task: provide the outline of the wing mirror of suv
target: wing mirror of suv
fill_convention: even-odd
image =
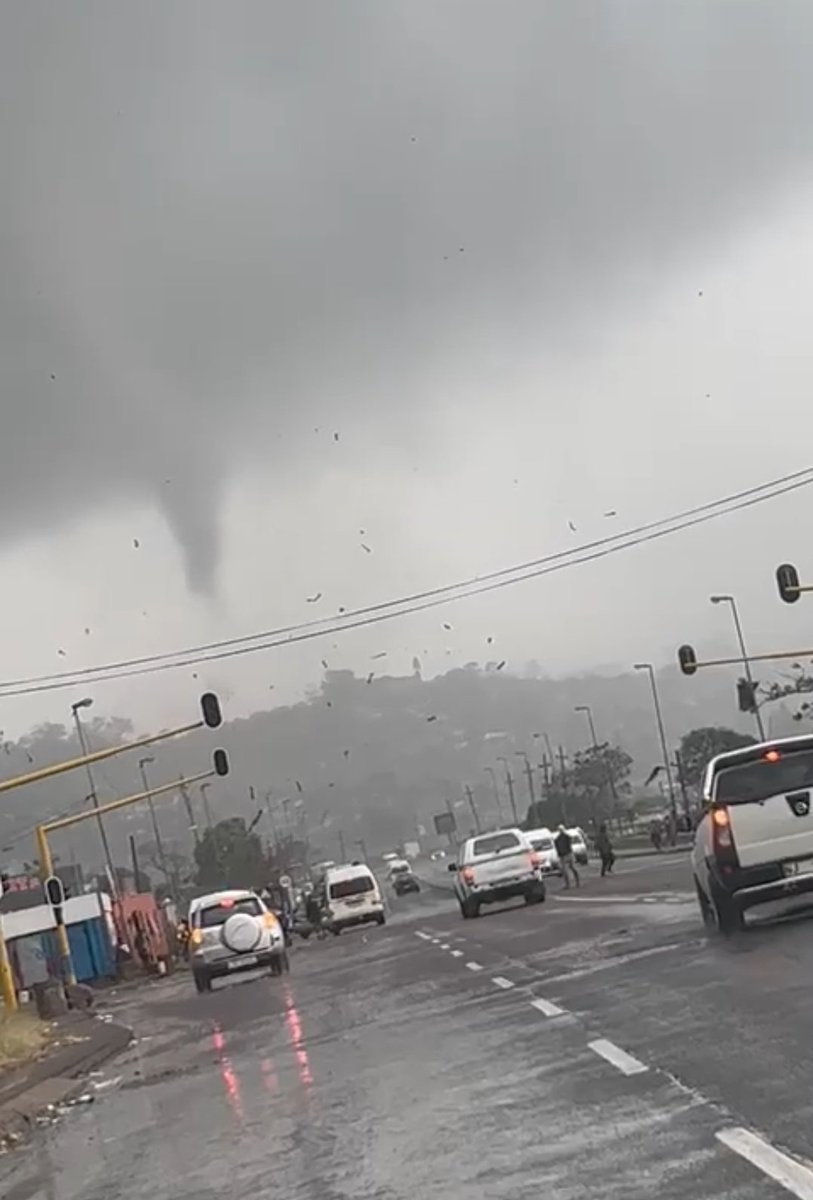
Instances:
[[[458,868],[456,863],[449,863],[447,869],[451,873],[457,872]]]

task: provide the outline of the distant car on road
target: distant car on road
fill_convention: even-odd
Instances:
[[[391,864],[390,870],[389,881],[396,895],[399,896],[410,893],[420,893],[420,883],[413,871],[411,864],[403,860],[397,860]]]
[[[338,867],[328,871],[325,877],[325,891],[327,903],[327,913],[326,922],[334,934],[339,935],[345,928],[372,922],[384,926],[386,919],[383,899],[378,882],[369,867],[361,863],[355,863],[348,866]]]
[[[705,924],[727,935],[743,925],[745,910],[761,904],[813,892],[813,735],[754,744],[716,756],[706,767],[703,792],[706,809],[696,829],[691,861],[700,910]]]
[[[279,975],[290,968],[281,923],[254,892],[243,890],[229,890],[210,894],[192,901],[189,910],[190,946],[190,961],[196,989],[199,993],[211,991],[213,979],[245,971],[269,968],[272,974]]]
[[[589,861],[589,853],[586,839],[583,830],[579,827],[574,827],[567,830],[572,842],[572,850],[574,858],[577,864],[587,866]]]
[[[561,874],[561,866],[554,842],[554,836],[550,829],[543,827],[542,828],[526,831],[526,836],[532,847],[540,857],[540,866],[543,874]]]
[[[522,896],[527,904],[542,903],[546,897],[540,855],[534,850],[525,833],[518,829],[504,829],[470,838],[462,846],[456,863],[450,863],[448,870],[455,873],[454,889],[463,918],[479,917],[481,906]]]
[[[446,850],[441,849],[431,852],[430,857],[430,861],[435,862],[446,858]]]

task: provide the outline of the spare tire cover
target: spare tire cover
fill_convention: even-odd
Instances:
[[[261,939],[261,929],[258,919],[245,913],[238,913],[230,916],[223,925],[221,937],[224,945],[235,953],[243,953],[252,951],[256,949]]]

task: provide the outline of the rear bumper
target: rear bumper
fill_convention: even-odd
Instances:
[[[360,914],[336,917],[331,919],[328,923],[328,927],[332,930],[348,928],[373,923],[379,922],[384,914],[383,907],[372,911],[368,910]]]
[[[192,966],[194,972],[212,979],[238,974],[245,972],[261,970],[269,967],[280,958],[283,952],[283,945],[272,949],[264,950],[253,954],[237,955],[206,962],[201,960],[193,961]]]
[[[544,882],[542,876],[535,875],[516,880],[507,881],[503,883],[495,883],[478,887],[472,887],[468,893],[469,897],[483,904],[497,903],[514,898],[531,894],[544,890]]]
[[[774,863],[753,867],[733,869],[727,873],[712,869],[711,875],[717,887],[729,896],[742,911],[762,904],[789,899],[797,896],[813,893],[813,870],[791,876],[784,876],[782,864]]]

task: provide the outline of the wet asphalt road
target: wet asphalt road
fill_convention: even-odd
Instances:
[[[138,1042],[100,1077],[97,1100],[37,1134],[30,1146],[0,1162],[0,1194],[7,1200],[198,1200],[275,1196],[291,1200],[426,1200],[442,1195],[465,1200],[615,1198],[778,1200],[789,1195],[813,1198],[813,1173],[795,1164],[813,1158],[813,919],[808,916],[754,926],[729,942],[705,937],[682,857],[621,862],[616,877],[601,881],[592,870],[581,891],[563,892],[555,883],[545,906],[492,909],[478,921],[462,921],[450,897],[434,890],[396,903],[388,926],[297,946],[290,977],[233,980],[198,998],[186,976],[111,998],[110,1010],[134,1027]]]

